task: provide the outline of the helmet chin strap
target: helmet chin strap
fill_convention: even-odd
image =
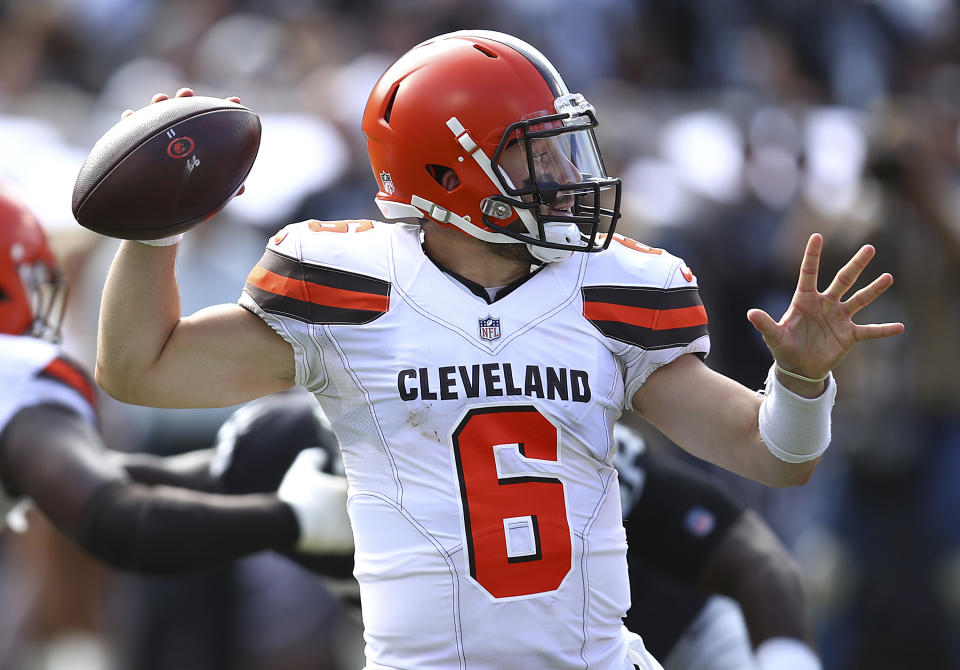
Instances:
[[[545,241],[553,243],[576,244],[581,239],[578,227],[572,223],[554,222],[544,222]],[[568,250],[549,248],[527,243],[527,248],[533,257],[544,262],[557,262],[570,257],[573,252]]]

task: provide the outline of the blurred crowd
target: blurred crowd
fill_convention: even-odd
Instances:
[[[129,108],[143,107],[154,93],[190,86],[202,95],[237,95],[263,118],[263,143],[244,195],[185,238],[179,263],[184,309],[235,301],[269,234],[295,219],[378,218],[359,119],[369,90],[388,64],[412,45],[435,34],[465,28],[500,29],[532,42],[598,108],[600,141],[609,172],[624,178],[624,219],[617,231],[684,257],[698,277],[714,343],[707,364],[753,388],[761,388],[771,358],[744,315],[754,305],[778,316],[790,301],[805,237],[818,230],[827,240],[821,275],[830,276],[862,243],[875,243],[879,253],[868,273],[893,272],[894,288],[858,318],[862,322],[904,321],[906,335],[858,347],[839,368],[833,444],[810,485],[773,491],[716,471],[768,520],[805,569],[825,669],[960,668],[960,372],[954,358],[960,314],[960,9],[953,0],[588,0],[55,0],[0,0],[0,178],[13,184],[47,227],[73,285],[64,348],[93,367],[99,291],[117,243],[79,228],[70,213],[73,181],[88,149]],[[0,539],[0,669],[65,668],[72,670],[319,669],[357,668],[356,616],[316,579],[274,557],[256,557],[214,572],[181,579],[141,578],[104,571],[51,535],[38,518],[31,533]],[[207,446],[228,410],[167,411],[121,405],[104,397],[104,432],[112,448],[170,453]],[[654,448],[677,450],[651,432]]]

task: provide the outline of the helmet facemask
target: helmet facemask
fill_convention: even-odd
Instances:
[[[39,263],[21,266],[21,273],[30,276],[23,282],[27,292],[33,317],[29,335],[54,342],[59,342],[61,327],[66,308],[67,286],[59,272],[54,268],[48,267],[46,263]]]
[[[535,258],[547,262],[561,260],[574,251],[595,252],[607,248],[619,216],[621,181],[607,176],[593,130],[598,125],[593,108],[580,94],[568,94],[556,99],[557,114],[539,113],[530,115],[507,127],[490,161],[491,169],[501,193],[484,199],[482,207],[484,224],[489,228],[527,244]],[[515,224],[514,211],[522,227],[519,231]],[[603,203],[610,201],[611,207],[603,207]]]
[[[0,309],[5,312],[10,311],[10,318],[15,319],[17,314],[23,313],[28,320],[27,328],[21,334],[59,343],[61,326],[65,311],[67,292],[66,283],[57,269],[40,260],[32,262],[21,262],[15,264],[20,286],[5,290],[0,286]],[[4,314],[3,323],[7,323],[8,317]]]

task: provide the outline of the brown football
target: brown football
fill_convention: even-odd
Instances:
[[[157,239],[185,231],[218,212],[239,190],[253,165],[259,149],[261,130],[260,118],[245,106],[223,99],[201,96],[168,99],[149,105],[116,124],[94,145],[80,169],[73,191],[72,212],[82,226],[101,234],[122,239]]]

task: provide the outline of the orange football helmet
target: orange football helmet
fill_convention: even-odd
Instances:
[[[7,189],[0,185],[0,333],[19,335],[24,334],[51,340],[59,340],[59,330],[62,319],[66,293],[64,281],[40,224],[26,206]]]
[[[620,180],[606,175],[593,130],[598,125],[594,109],[580,94],[571,94],[552,64],[531,45],[506,34],[488,31],[460,31],[435,37],[412,48],[384,73],[370,95],[361,124],[367,137],[370,162],[380,187],[375,200],[386,218],[426,217],[484,240],[499,243],[526,243],[534,257],[546,262],[564,259],[573,251],[594,252],[607,248],[620,215]],[[442,178],[451,171],[457,179]]]

